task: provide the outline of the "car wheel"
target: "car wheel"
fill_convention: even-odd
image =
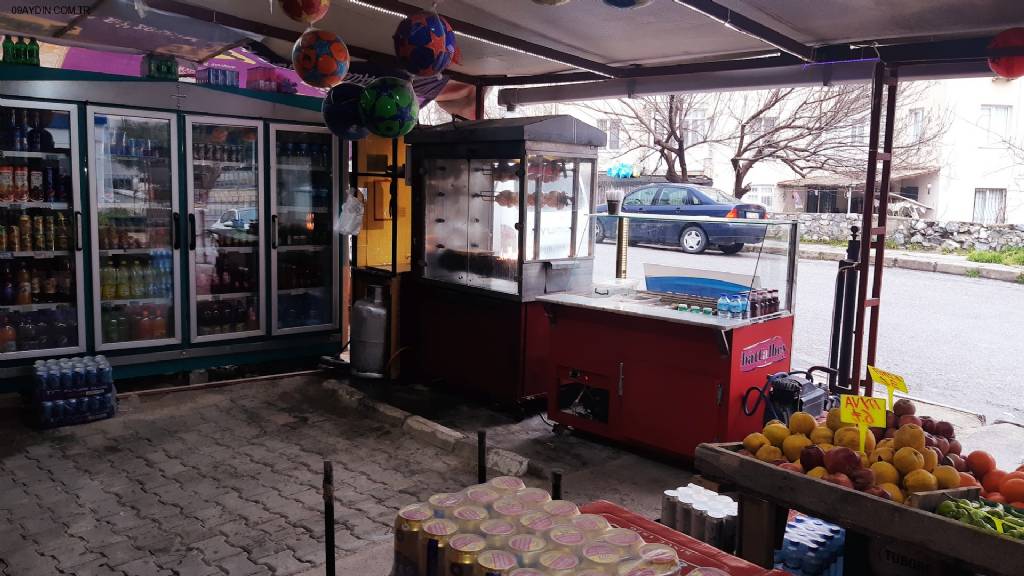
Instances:
[[[680,233],[679,244],[684,252],[692,254],[699,254],[706,250],[708,243],[707,235],[701,227],[697,226],[689,226]]]
[[[743,248],[744,244],[740,243],[735,243],[735,244],[719,246],[719,248],[724,254],[729,255],[737,253]]]
[[[596,237],[595,242],[599,244],[605,242],[606,237],[602,223],[598,220],[596,223],[596,234],[595,232]]]

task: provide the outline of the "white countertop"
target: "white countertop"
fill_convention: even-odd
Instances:
[[[752,319],[720,319],[717,315],[698,314],[688,311],[679,311],[659,302],[656,297],[630,292],[602,296],[588,292],[565,292],[538,296],[537,301],[593,310],[601,310],[623,315],[705,327],[723,330],[746,326],[789,314],[785,312]]]

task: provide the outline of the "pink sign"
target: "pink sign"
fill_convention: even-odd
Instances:
[[[747,347],[741,350],[741,361],[740,368],[742,372],[747,372],[785,360],[788,356],[788,349],[781,337],[776,336],[771,338]]]

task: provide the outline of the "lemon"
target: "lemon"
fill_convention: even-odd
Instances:
[[[810,435],[812,431],[816,428],[817,423],[815,419],[811,414],[802,411],[793,413],[789,420],[789,429],[794,434]]]
[[[763,432],[773,446],[781,448],[783,442],[790,434],[789,428],[780,423],[771,423],[764,428]]]

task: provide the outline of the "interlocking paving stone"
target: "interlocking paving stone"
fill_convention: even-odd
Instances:
[[[316,378],[288,378],[204,391],[150,397],[122,405],[130,407],[114,419],[43,432],[18,428],[17,418],[0,419],[0,436],[10,429],[11,449],[0,454],[0,572],[6,576],[67,573],[81,576],[275,574],[300,574],[322,568],[325,554],[322,485],[323,459],[334,461],[336,501],[336,553],[340,559],[390,538],[390,525],[398,508],[436,492],[453,490],[473,483],[475,474],[450,453],[420,443],[400,430],[373,420],[372,413],[338,407]]]

